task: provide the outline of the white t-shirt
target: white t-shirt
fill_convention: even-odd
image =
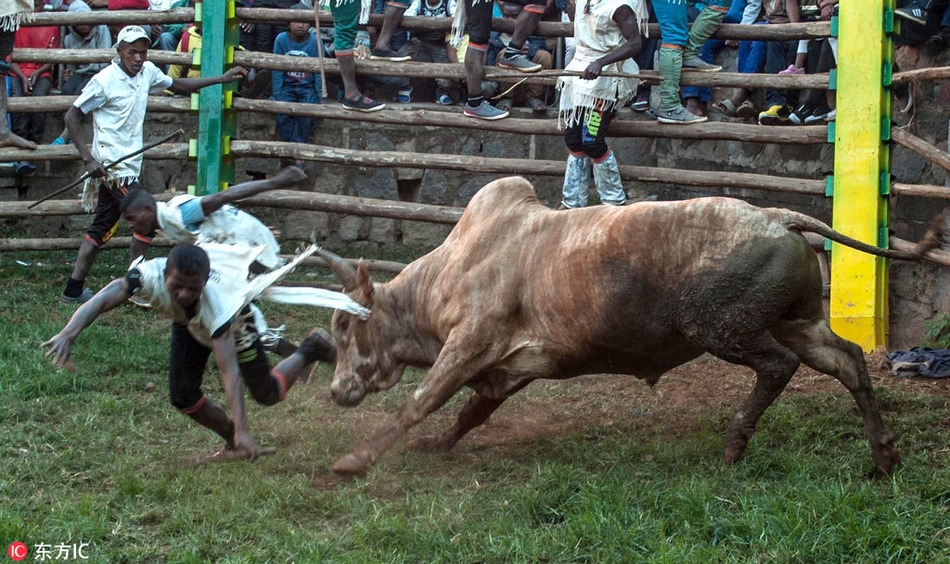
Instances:
[[[574,30],[576,50],[573,58],[564,70],[583,71],[592,63],[626,42],[620,27],[613,19],[615,13],[623,5],[630,7],[637,19],[641,34],[645,33],[648,13],[644,0],[591,0],[589,4],[586,0],[578,0],[576,4]],[[562,91],[558,118],[569,126],[583,120],[590,109],[595,107],[605,110],[619,109],[635,96],[640,81],[636,78],[607,77],[601,76],[593,80],[561,76],[556,87]],[[632,57],[603,67],[602,73],[638,74],[640,69]]]
[[[91,151],[94,158],[103,164],[107,164],[143,147],[143,127],[149,93],[160,93],[172,85],[173,79],[166,75],[150,61],[145,62],[141,71],[133,77],[126,73],[115,58],[111,64],[92,77],[72,104],[85,114],[92,112],[94,136]],[[115,179],[138,178],[144,155],[139,155],[110,169],[110,177]]]
[[[208,216],[204,216],[200,203],[200,197],[192,195],[181,195],[173,198],[167,203],[156,202],[156,215],[160,227],[167,237],[176,243],[192,244],[198,241],[208,240],[224,244],[241,244],[253,247],[264,246],[263,250],[256,260],[265,267],[271,270],[280,266],[284,261],[279,257],[280,249],[279,245],[270,229],[254,216],[230,205],[225,205]]]

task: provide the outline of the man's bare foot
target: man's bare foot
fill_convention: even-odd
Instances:
[[[36,150],[37,145],[31,141],[25,139],[8,131],[0,132],[0,148],[6,148],[8,147],[25,149],[30,150]]]
[[[300,183],[308,178],[305,172],[296,166],[287,166],[271,177],[270,179],[278,185],[282,187],[291,186]]]
[[[696,98],[686,98],[685,108],[691,113],[698,116],[706,117],[708,114],[707,106],[706,103],[701,101]]]
[[[243,450],[231,449],[225,446],[213,454],[199,457],[195,460],[196,464],[201,464],[239,460],[247,459],[251,457],[251,453]],[[266,447],[260,449],[257,456],[274,454],[277,450],[272,447]]]

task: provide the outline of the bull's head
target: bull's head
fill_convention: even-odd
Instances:
[[[340,257],[320,248],[317,253],[329,263],[329,267],[344,286],[344,292],[355,301],[373,312],[366,320],[343,311],[335,311],[332,321],[332,332],[337,344],[337,358],[335,371],[331,386],[331,396],[338,405],[349,407],[359,404],[367,394],[390,388],[400,380],[406,365],[394,360],[392,352],[391,303],[376,303],[374,285],[362,260],[356,268]]]

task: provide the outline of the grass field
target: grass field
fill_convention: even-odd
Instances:
[[[765,415],[743,461],[729,468],[722,465],[723,438],[729,417],[748,389],[750,374],[707,359],[677,371],[652,390],[632,378],[605,377],[536,383],[507,403],[487,425],[444,455],[413,454],[398,444],[366,477],[347,481],[331,474],[332,463],[376,429],[420,380],[420,372],[408,372],[402,384],[347,411],[329,401],[329,368],[322,367],[316,379],[292,389],[286,402],[267,409],[249,402],[251,428],[260,445],[277,447],[277,454],[256,461],[198,465],[193,460],[218,448],[216,437],[176,412],[168,402],[166,380],[168,321],[128,305],[106,315],[76,341],[75,372],[53,370],[43,357],[40,343],[57,332],[75,309],[54,301],[70,268],[70,253],[0,255],[0,512],[0,543],[23,542],[28,546],[85,543],[90,562],[570,563],[689,562],[863,563],[950,562],[950,472],[948,468],[950,407],[946,386],[874,376],[886,423],[899,433],[903,464],[891,479],[868,479],[872,459],[853,401],[836,382],[817,379],[786,394]],[[287,323],[291,340],[298,340],[314,325],[328,325],[328,312],[264,306],[270,321]],[[97,288],[122,271],[127,254],[112,250],[101,255],[92,284]],[[464,398],[463,394],[413,432],[432,431],[450,423]],[[205,389],[210,396],[223,399],[216,372],[209,368]],[[731,386],[722,385],[710,373],[729,376]]]

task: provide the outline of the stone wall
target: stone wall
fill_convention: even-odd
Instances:
[[[799,147],[773,144],[657,139],[610,139],[620,164],[701,170],[749,172],[820,180],[833,171],[833,145]],[[560,136],[524,136],[464,129],[448,130],[431,127],[411,128],[329,121],[319,124],[313,143],[352,149],[530,159],[562,160],[568,154]],[[348,167],[312,163],[307,166],[312,179],[306,189],[326,193],[464,207],[477,190],[496,176],[459,171]],[[450,230],[450,226],[302,211],[256,209],[251,210],[280,232],[284,240],[307,240],[314,236],[321,242],[356,245],[369,258],[381,247],[403,247],[413,256],[439,244]],[[891,349],[919,345],[927,322],[940,312],[950,311],[950,270],[929,264],[891,263]],[[758,205],[788,207],[831,222],[831,202],[826,198],[737,189],[701,188],[630,182],[627,186],[631,198],[679,199],[709,195],[726,195],[741,198]],[[947,109],[950,105],[950,88],[945,81],[914,87],[914,112],[895,112],[895,124],[945,149],[947,145]],[[916,198],[894,199],[892,225],[898,237],[916,240],[928,220],[943,207],[943,202]],[[195,180],[195,162],[147,161],[142,181],[151,192],[183,190]],[[893,177],[900,182],[945,184],[946,172],[896,145],[892,147]],[[7,235],[76,237],[86,228],[87,216],[25,222],[5,221],[0,228]],[[37,163],[41,170],[28,181],[27,199],[39,198],[82,174],[82,170],[78,163]],[[153,113],[146,124],[146,139],[156,139],[179,127],[195,132],[197,119],[192,115]],[[269,140],[277,138],[272,116],[240,115],[240,136],[246,139]],[[552,205],[559,201],[561,178],[529,176],[542,201]],[[280,164],[275,160],[250,158],[238,161],[238,182],[249,180],[248,171],[274,172]],[[905,50],[900,59],[905,70],[948,62]],[[50,141],[63,126],[60,116],[49,116],[47,132]],[[17,190],[0,189],[0,199],[16,199]],[[645,115],[623,110],[622,119],[648,119]],[[529,111],[517,108],[512,113],[521,118],[537,117]],[[393,111],[412,109],[418,105],[390,104]],[[14,179],[0,176],[0,186],[13,187]],[[906,99],[897,97],[894,106],[903,108]],[[552,108],[544,118],[553,119],[557,116]],[[467,119],[455,108],[459,120]]]

